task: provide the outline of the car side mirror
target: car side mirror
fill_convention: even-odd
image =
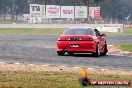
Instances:
[[[103,36],[107,36],[104,34],[99,35],[102,37]]]

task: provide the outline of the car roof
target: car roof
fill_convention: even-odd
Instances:
[[[84,29],[94,29],[90,27],[71,27],[68,29],[75,29],[73,28]]]

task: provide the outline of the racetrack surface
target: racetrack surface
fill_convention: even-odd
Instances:
[[[89,54],[83,54],[71,56],[65,55],[67,56],[58,56],[56,53],[56,41],[59,35],[0,35],[0,61],[3,62],[13,63],[16,62],[22,63],[41,64],[47,64],[57,66],[68,66],[81,67],[98,68],[102,68],[119,69],[128,70],[132,70],[132,57],[122,56],[111,55],[103,56],[97,58],[93,57]],[[132,35],[109,35],[106,37],[108,41],[108,45],[127,44],[132,44]]]

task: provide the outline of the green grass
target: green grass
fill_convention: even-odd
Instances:
[[[37,28],[39,29],[35,28],[37,29],[33,28],[34,29],[28,28],[0,28],[0,34],[62,34],[64,30],[64,29],[50,28],[41,29]],[[124,30],[123,33],[117,33],[105,32],[101,32],[103,33],[107,34],[105,35],[110,34],[132,34],[132,28],[125,28],[127,29],[122,29]]]
[[[63,72],[41,72],[43,73],[36,72],[32,73],[28,72],[30,73],[18,72],[20,73],[16,72],[10,72],[12,73],[6,72],[1,72],[0,75],[0,88],[84,88],[84,87],[82,87],[79,83],[78,79],[81,75],[82,74],[72,73],[68,73],[61,71]],[[119,80],[124,79],[128,79],[132,80],[132,76],[128,75],[124,76],[112,75],[105,75],[101,74],[99,75],[91,74],[91,79],[98,79],[96,80],[102,79],[106,79],[104,80],[110,79],[114,80],[119,79]],[[85,87],[85,88],[129,88],[126,86],[119,86],[121,87],[117,86],[89,86]]]
[[[25,29],[21,28],[10,28],[12,29],[6,28],[1,28],[0,30],[0,34],[60,34],[65,30],[63,29],[49,29],[51,28],[47,29],[33,29],[29,28]]]
[[[132,45],[119,45],[118,47],[124,51],[127,51],[132,52]]]
[[[132,34],[132,28],[125,28],[124,31],[125,34]]]
[[[118,33],[108,32],[102,32],[100,33],[109,34],[107,35],[112,34],[132,34],[132,28],[124,28],[122,33]]]

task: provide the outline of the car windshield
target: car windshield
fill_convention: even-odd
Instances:
[[[84,28],[86,29],[82,28],[73,28],[71,29],[66,29],[63,34],[64,35],[94,35],[94,34],[93,30],[89,28]]]

